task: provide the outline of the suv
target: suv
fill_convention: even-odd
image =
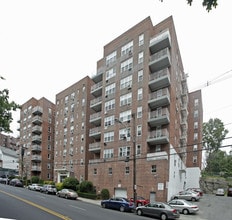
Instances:
[[[57,192],[57,190],[55,186],[53,185],[44,185],[44,186],[40,188],[40,192],[48,194],[54,194],[54,196]]]

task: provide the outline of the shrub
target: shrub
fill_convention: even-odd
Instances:
[[[65,188],[72,189],[76,191],[77,190],[77,186],[79,183],[79,182],[76,178],[72,177],[68,177],[64,179],[63,184],[63,188]]]
[[[101,198],[104,199],[109,199],[110,198],[110,194],[108,189],[102,189],[101,192]]]
[[[89,181],[83,181],[82,183],[81,181],[80,188],[80,192],[93,193],[94,191],[93,183]]]

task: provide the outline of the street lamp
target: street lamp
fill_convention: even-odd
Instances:
[[[136,207],[137,196],[137,192],[136,177],[136,132],[135,119],[135,115],[136,114],[132,113],[133,125],[133,134],[130,136],[132,136],[133,146],[133,199],[135,207]],[[115,122],[122,124],[126,129],[127,130],[128,130],[128,126],[123,122],[120,120],[116,118],[115,117]],[[128,161],[128,158],[127,159]]]

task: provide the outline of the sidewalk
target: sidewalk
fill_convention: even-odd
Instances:
[[[79,196],[77,200],[80,201],[81,201],[93,204],[101,206],[101,200],[94,200],[80,197]]]

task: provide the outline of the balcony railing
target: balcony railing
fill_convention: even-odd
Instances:
[[[168,68],[166,68],[150,74],[149,79],[149,86],[151,90],[152,91],[153,91],[157,90],[161,88],[168,87],[170,84],[170,74]]]
[[[165,144],[169,143],[169,133],[167,129],[162,129],[160,130],[156,130],[149,133],[149,137],[148,137],[147,141],[150,145]]]
[[[150,94],[149,97],[148,103],[151,109],[158,108],[156,107],[161,107],[167,105],[171,104],[170,103],[170,97],[169,90],[166,88],[164,88],[164,89],[156,91]]]
[[[170,122],[169,113],[169,112],[168,108],[161,108],[163,109],[156,110],[149,113],[149,117],[148,122],[150,126],[150,127],[154,127],[158,125],[162,125],[167,124]]]

